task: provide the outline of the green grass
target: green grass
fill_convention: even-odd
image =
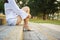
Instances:
[[[48,20],[36,19],[30,19],[30,22],[39,23],[46,23],[55,24],[60,25],[60,20]]]

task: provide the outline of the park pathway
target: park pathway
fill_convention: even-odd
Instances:
[[[22,29],[24,29],[20,26],[0,26],[0,40],[22,40],[22,31],[23,33]]]
[[[43,23],[33,23],[29,22],[29,26],[31,27],[31,31],[25,31],[27,30],[23,31],[23,26],[22,25],[20,26],[0,26],[0,40],[60,40],[60,25],[49,24]]]

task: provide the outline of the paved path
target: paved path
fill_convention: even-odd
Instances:
[[[60,25],[49,24],[43,23],[44,24],[40,23],[29,23],[30,28],[31,26],[32,31],[23,31],[23,29],[22,25],[20,26],[3,26],[1,27],[0,25],[0,40],[60,40]]]
[[[22,37],[22,27],[20,26],[0,26],[0,40],[22,40],[21,35]]]
[[[49,24],[43,23],[44,24],[38,23],[30,23],[30,25],[29,23],[30,27],[36,31],[38,31],[34,33],[36,34],[37,33],[40,35],[41,36],[35,35],[39,37],[37,38],[40,38],[42,40],[60,40],[60,25]],[[41,34],[39,34],[39,33],[40,33]]]

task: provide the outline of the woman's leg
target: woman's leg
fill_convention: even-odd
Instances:
[[[21,23],[22,19],[20,16],[17,16],[17,20],[16,25],[19,25]]]
[[[22,10],[24,10],[28,15],[29,16],[25,19],[24,20],[24,28],[28,29],[29,31],[30,29],[28,23],[30,18],[31,18],[30,12],[30,8],[27,6],[23,7]]]
[[[31,15],[30,15],[25,19],[24,20],[24,28],[27,28],[25,29],[30,30],[28,23],[30,18],[31,18]]]

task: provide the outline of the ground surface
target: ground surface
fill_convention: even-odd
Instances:
[[[29,23],[30,28],[31,26],[32,31],[23,31],[23,26],[22,25],[20,26],[0,26],[0,40],[23,40],[21,39],[26,40],[60,40],[60,25],[49,24],[43,23],[44,24],[40,23]],[[23,35],[22,36],[22,34],[23,34]]]

